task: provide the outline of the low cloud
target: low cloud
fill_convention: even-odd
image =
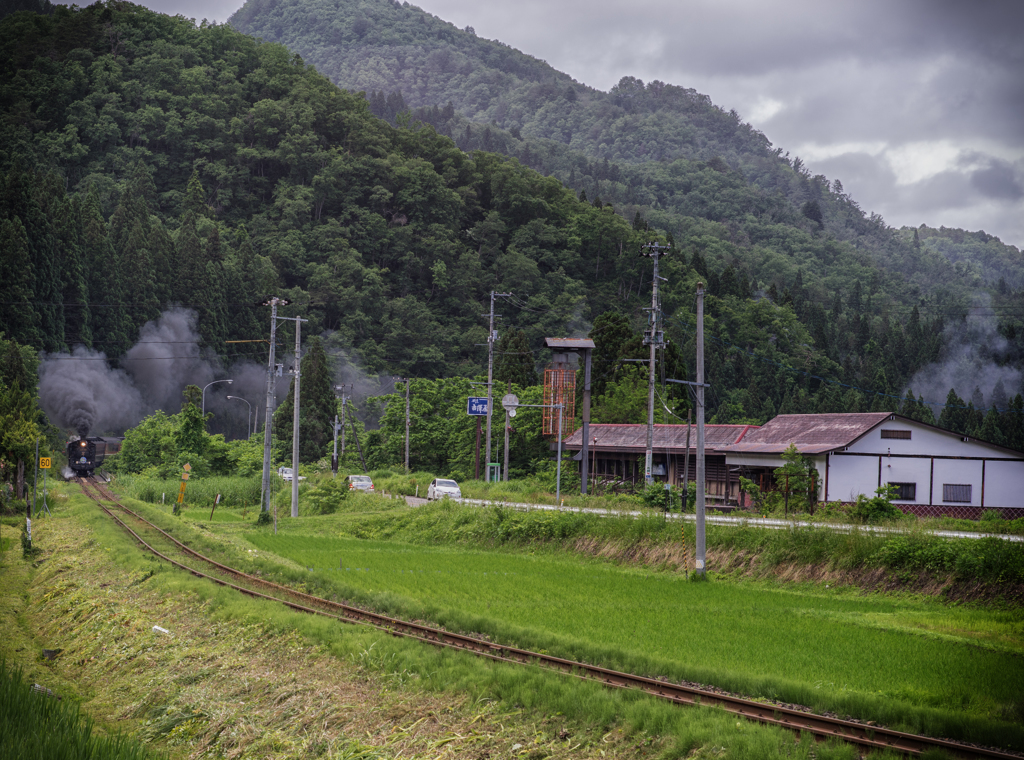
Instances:
[[[1010,397],[1024,391],[1021,371],[1005,364],[1010,345],[997,329],[998,321],[990,306],[990,298],[985,294],[978,294],[971,313],[964,322],[948,326],[945,331],[943,353],[940,361],[927,365],[917,372],[903,391],[911,390],[929,402],[937,415],[950,389],[954,389],[960,398],[970,402],[976,388],[980,389],[986,405],[993,400],[993,390],[1000,384]]]

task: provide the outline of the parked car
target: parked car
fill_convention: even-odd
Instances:
[[[367,475],[349,475],[348,480],[349,490],[360,490],[366,492],[374,492],[374,487],[371,478]]]
[[[292,468],[288,467],[280,467],[278,470],[278,474],[281,478],[287,482],[291,482],[293,478],[293,472]],[[300,481],[305,479],[305,477],[300,475],[297,479]]]
[[[442,479],[438,478],[431,481],[427,490],[427,499],[432,500],[439,499],[447,496],[451,498],[460,499],[462,496],[460,488],[456,481],[449,479]]]

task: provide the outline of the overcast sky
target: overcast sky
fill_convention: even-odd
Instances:
[[[625,75],[695,88],[761,130],[775,146],[803,159],[811,171],[839,180],[864,211],[880,213],[891,226],[920,225],[982,229],[1024,250],[1024,0],[736,0],[418,0],[413,4],[460,27],[472,26],[480,37],[499,40],[546,62],[586,84],[606,91]],[[242,4],[236,0],[149,0],[145,5],[162,12],[223,21]]]

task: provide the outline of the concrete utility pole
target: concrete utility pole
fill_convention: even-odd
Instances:
[[[345,385],[334,386],[335,391],[341,390],[342,394],[341,397],[342,411],[340,424],[338,414],[335,415],[333,427],[334,441],[332,461],[332,468],[333,476],[336,477],[339,463],[338,452],[338,433],[340,429],[342,436],[342,457],[344,457],[344,409],[345,397],[344,393]]]
[[[696,366],[696,413],[697,435],[696,468],[696,545],[695,570],[698,575],[704,576],[705,571],[705,438],[704,419],[705,415],[704,392],[704,284],[699,282],[697,286]]]
[[[493,379],[494,346],[497,336],[494,327],[494,320],[495,316],[494,307],[496,297],[509,297],[511,293],[497,293],[491,290],[490,297],[490,309],[488,315],[489,319],[488,346],[487,408],[485,444],[485,480],[490,481],[491,448],[492,434],[492,417],[493,395],[492,389]]]
[[[265,426],[263,468],[261,488],[261,510],[269,515],[270,507],[270,475],[272,414],[274,398],[275,348],[277,317],[277,305],[287,305],[290,301],[273,297],[263,304],[272,306],[270,344],[267,379],[267,394],[265,412]]]
[[[301,337],[300,333],[302,320],[295,317],[295,339],[293,421],[292,472],[292,483],[291,514],[292,518],[298,518],[299,434],[300,408],[300,385]]]
[[[509,455],[510,421],[510,411],[505,409],[504,434],[504,446],[503,469],[502,480],[508,482]],[[511,382],[507,380],[507,387],[506,394],[511,394]]]
[[[406,386],[405,391],[405,469],[407,473],[410,472],[410,428],[411,424],[410,415],[410,390],[411,380],[406,378],[405,383]]]
[[[649,325],[644,334],[644,345],[650,345],[648,401],[648,424],[645,463],[645,481],[649,486],[653,481],[653,451],[655,372],[656,350],[665,346],[664,334],[662,326],[659,296],[659,257],[667,253],[671,248],[652,242],[641,246],[641,255],[648,256],[653,260],[653,276],[652,305],[649,310]]]

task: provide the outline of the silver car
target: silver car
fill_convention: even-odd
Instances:
[[[446,496],[455,499],[462,499],[461,489],[455,480],[437,478],[431,481],[427,490],[427,500],[433,500],[442,498]]]
[[[367,475],[350,475],[348,478],[348,486],[350,491],[359,490],[366,492],[374,492],[374,487],[371,478]]]

